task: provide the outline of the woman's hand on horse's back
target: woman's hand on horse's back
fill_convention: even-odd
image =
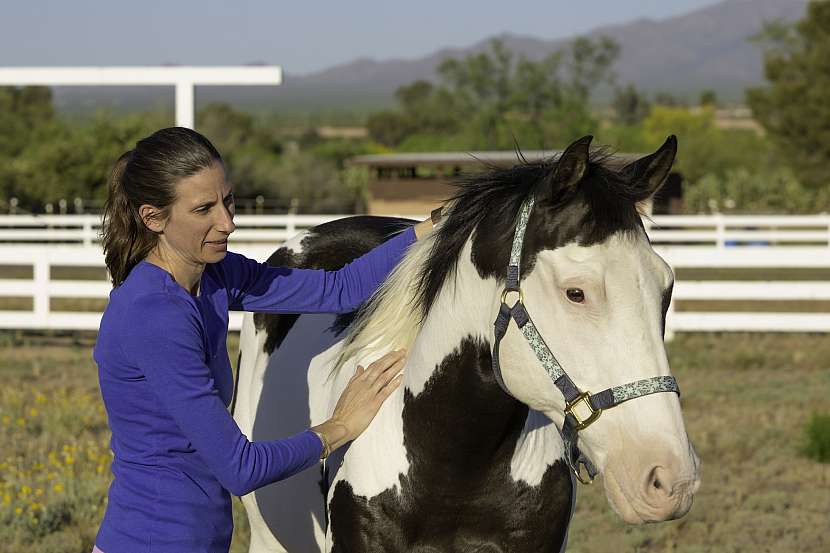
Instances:
[[[384,355],[365,368],[359,365],[341,395],[329,420],[312,429],[323,434],[328,442],[332,451],[357,437],[365,430],[380,408],[384,400],[399,386],[402,379],[401,372],[405,363],[405,350],[395,350]]]

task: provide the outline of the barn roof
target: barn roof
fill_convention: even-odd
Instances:
[[[403,167],[426,166],[460,166],[479,165],[483,162],[498,165],[512,165],[518,161],[517,153],[513,151],[472,151],[470,152],[435,152],[364,155],[353,157],[346,161],[350,165],[397,168]],[[523,157],[529,161],[536,161],[561,154],[562,150],[533,150],[522,152]],[[646,154],[626,153],[619,153],[614,155],[612,159],[618,159],[620,163],[625,163],[641,157]]]

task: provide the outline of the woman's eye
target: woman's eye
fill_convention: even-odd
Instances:
[[[585,295],[583,290],[578,288],[570,288],[566,290],[566,295],[569,300],[575,303],[583,303],[585,300]]]

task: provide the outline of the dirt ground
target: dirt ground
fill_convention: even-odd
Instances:
[[[683,393],[681,400],[687,429],[702,461],[702,485],[689,514],[679,521],[634,527],[620,522],[604,498],[601,479],[591,487],[581,486],[570,532],[569,553],[640,552],[788,552],[823,553],[830,550],[830,467],[800,455],[804,424],[812,412],[830,413],[830,338],[818,335],[680,334],[669,346],[670,361]],[[3,552],[89,553],[104,507],[109,478],[109,434],[97,384],[97,372],[91,357],[90,338],[43,339],[14,334],[0,335],[0,371],[4,386],[0,387],[0,541]],[[232,553],[247,552],[248,528],[240,501],[234,500],[235,526]],[[234,361],[237,341],[232,337],[228,346]]]

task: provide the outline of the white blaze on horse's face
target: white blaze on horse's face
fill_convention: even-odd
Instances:
[[[539,331],[568,375],[582,391],[595,392],[649,377],[669,375],[669,366],[662,335],[662,298],[673,282],[672,271],[653,250],[644,233],[615,233],[602,243],[586,247],[572,243],[556,249],[539,252],[533,267],[522,283],[524,303]],[[633,523],[671,519],[687,513],[698,484],[698,460],[687,437],[676,393],[659,393],[630,400],[603,413],[595,423],[580,432],[579,446],[604,476],[606,493],[612,507],[625,521]],[[502,345],[502,367],[506,385],[517,398],[549,416],[561,427],[565,405],[563,396],[541,366],[521,333],[512,324]]]

